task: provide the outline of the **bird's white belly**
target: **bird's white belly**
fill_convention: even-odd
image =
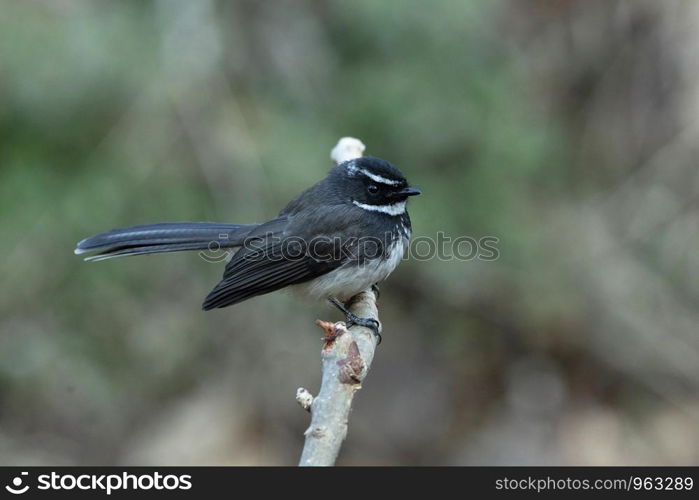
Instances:
[[[409,242],[407,238],[400,237],[390,246],[386,258],[370,260],[361,265],[350,262],[324,275],[297,286],[301,288],[302,292],[316,299],[325,299],[332,297],[345,301],[374,284],[384,280],[397,266],[404,254]]]

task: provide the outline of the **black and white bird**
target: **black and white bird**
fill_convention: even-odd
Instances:
[[[406,205],[408,197],[420,194],[420,190],[410,186],[401,172],[389,162],[377,158],[361,157],[340,164],[331,170],[325,178],[303,192],[286,206],[275,218],[263,223],[246,225],[204,222],[177,222],[142,225],[115,229],[79,241],[75,254],[93,253],[84,260],[100,260],[124,256],[189,250],[238,249],[227,264],[222,279],[208,295],[203,304],[204,310],[224,307],[292,285],[314,298],[329,300],[346,315],[348,327],[354,324],[370,327],[378,336],[378,324],[375,320],[354,316],[342,303],[349,298],[385,279],[396,267],[403,257],[411,237],[411,224]]]

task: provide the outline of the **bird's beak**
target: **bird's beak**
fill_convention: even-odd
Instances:
[[[406,187],[397,193],[403,196],[412,196],[419,195],[423,192],[418,188],[412,187]]]

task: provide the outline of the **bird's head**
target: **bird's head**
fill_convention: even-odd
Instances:
[[[421,194],[420,190],[410,186],[401,171],[387,161],[371,157],[362,157],[339,164],[336,171],[341,179],[337,180],[342,183],[343,191],[349,202],[366,210],[393,215],[399,215],[405,212],[406,201],[408,197]]]

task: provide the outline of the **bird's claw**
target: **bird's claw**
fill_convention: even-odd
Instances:
[[[382,339],[380,332],[380,323],[376,320],[372,318],[365,318],[357,316],[338,300],[334,298],[330,298],[329,301],[345,315],[345,322],[348,329],[355,325],[365,327],[371,330],[377,338],[377,345],[381,343]]]
[[[346,321],[347,329],[354,325],[356,325],[368,328],[372,331],[377,338],[377,345],[381,343],[382,339],[380,332],[380,323],[376,320],[372,318],[365,318],[359,317],[352,313],[348,311],[348,313],[346,316]]]

